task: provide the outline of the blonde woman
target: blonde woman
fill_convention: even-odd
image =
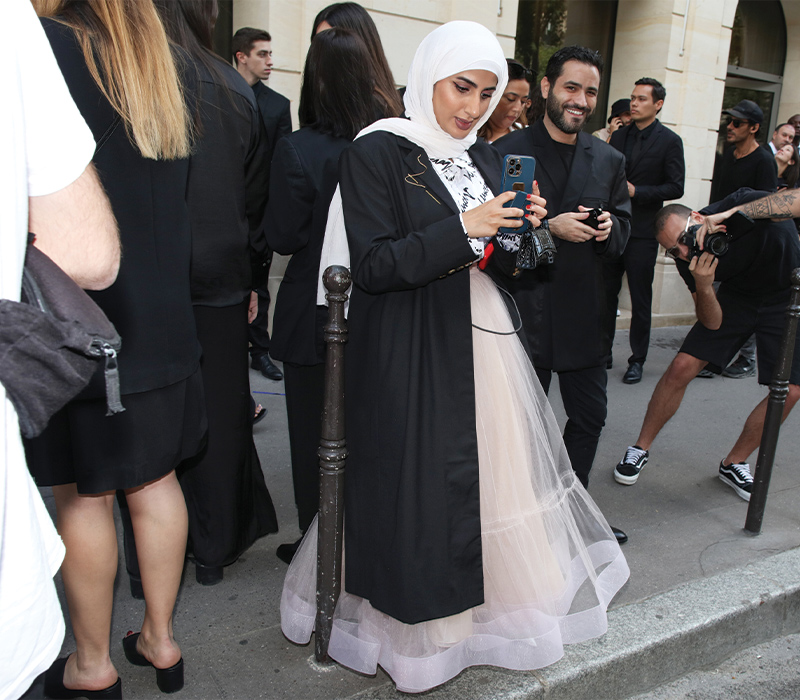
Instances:
[[[112,504],[117,488],[126,495],[135,534],[146,606],[140,634],[132,635],[124,642],[126,656],[133,664],[155,667],[159,687],[167,693],[183,686],[183,659],[172,632],[172,615],[183,566],[187,533],[187,512],[174,467],[200,450],[205,430],[202,384],[198,369],[199,353],[189,291],[190,227],[184,200],[191,143],[183,91],[162,26],[150,0],[42,0],[34,2],[71,94],[97,141],[94,163],[118,221],[124,257],[117,280],[108,290],[92,294],[124,338],[118,365],[124,412],[106,417],[102,380],[55,416],[44,433],[26,445],[29,466],[39,485],[52,485],[57,509],[57,528],[67,548],[62,574],[77,651],[55,662],[46,675],[45,692],[48,697],[121,698],[121,679],[109,655],[113,589],[118,556]]]

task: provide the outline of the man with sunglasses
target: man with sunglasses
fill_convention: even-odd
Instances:
[[[756,103],[750,100],[742,100],[735,107],[722,111],[727,116],[726,141],[729,147],[718,160],[712,181],[711,202],[717,202],[743,187],[770,192],[777,190],[777,173],[774,157],[765,149],[760,147],[757,139],[764,117],[762,110]]]
[[[705,250],[698,256],[691,253],[692,225],[701,225],[697,239],[701,245],[707,215],[725,212],[759,198],[766,193],[743,189],[697,213],[680,204],[669,204],[658,213],[655,222],[657,240],[674,260],[694,299],[698,321],[689,332],[678,353],[658,383],[650,400],[639,436],[614,469],[614,480],[624,485],[634,485],[648,460],[650,447],[661,429],[678,409],[687,386],[706,365],[719,369],[726,366],[744,340],[754,333],[758,349],[758,383],[768,386],[771,380],[783,331],[785,312],[789,302],[791,270],[800,265],[800,242],[791,221],[760,220],[751,226],[739,224],[739,237],[732,236],[728,251],[718,258]],[[749,501],[752,478],[747,460],[759,445],[767,403],[766,396],[751,412],[734,446],[719,465],[719,478],[743,499]],[[799,341],[796,345],[784,418],[800,397],[800,346]],[[714,281],[720,282],[717,291],[713,285]],[[735,225],[728,222],[731,234]]]
[[[777,190],[778,184],[776,163],[774,158],[766,148],[761,148],[757,140],[764,117],[762,110],[756,103],[750,100],[742,100],[735,107],[722,111],[727,117],[726,140],[729,147],[717,161],[711,187],[711,202],[717,202],[743,187],[770,192]],[[744,343],[738,356],[729,366],[723,369],[723,375],[732,378],[741,378],[755,375],[756,366],[754,339],[750,338]],[[714,373],[704,372],[701,376],[708,378],[713,377]]]

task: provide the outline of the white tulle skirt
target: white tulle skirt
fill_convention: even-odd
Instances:
[[[557,423],[529,360],[516,334],[501,295],[490,278],[473,267],[470,273],[473,325],[508,335],[473,329],[473,334],[484,590],[485,603],[456,615],[409,626],[373,608],[367,600],[342,592],[337,605],[328,654],[339,663],[363,674],[374,674],[381,665],[402,692],[421,692],[446,682],[471,665],[490,665],[517,670],[531,670],[552,664],[563,656],[563,646],[602,635],[607,629],[606,607],[630,575],[627,563],[604,517],[572,471]],[[317,524],[315,519],[287,572],[281,602],[281,627],[288,640],[307,644],[314,628],[316,572]]]

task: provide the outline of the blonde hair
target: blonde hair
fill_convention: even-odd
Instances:
[[[144,157],[154,159],[188,158],[191,150],[191,121],[184,99],[180,77],[176,68],[164,29],[151,0],[31,0],[39,16],[51,17],[76,30],[87,66],[100,90],[124,122],[128,136]]]

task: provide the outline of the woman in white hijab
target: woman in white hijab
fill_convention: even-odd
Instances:
[[[340,192],[329,213],[327,237],[342,227],[336,201],[340,201],[353,278],[347,352],[347,461],[345,535],[345,578],[329,647],[330,657],[357,671],[372,675],[380,664],[403,692],[423,692],[452,678],[468,666],[487,664],[522,670],[546,666],[563,656],[563,645],[605,633],[607,604],[628,578],[628,566],[604,518],[573,474],[555,419],[515,331],[520,319],[510,314],[498,288],[515,270],[517,234],[497,235],[497,229],[521,224],[522,209],[502,209],[512,194],[499,194],[501,158],[475,135],[499,101],[506,83],[506,62],[496,38],[486,28],[472,22],[451,22],[433,31],[421,44],[411,66],[405,98],[407,119],[383,119],[364,130],[340,160]],[[281,604],[282,630],[294,642],[309,641],[315,611],[316,526],[311,527],[288,571]],[[542,198],[529,197],[528,218],[535,227],[546,214]]]

